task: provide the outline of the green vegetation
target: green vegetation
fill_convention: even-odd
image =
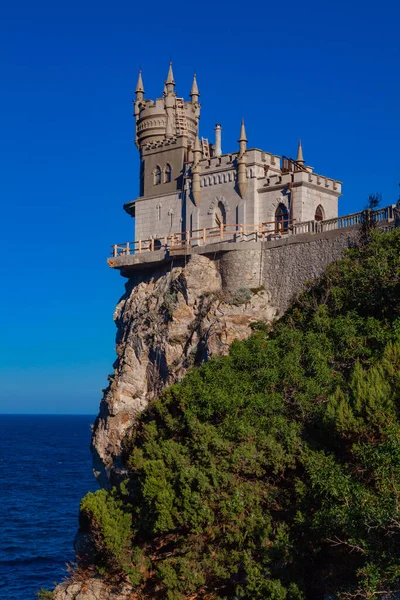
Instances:
[[[42,589],[38,591],[36,595],[37,595],[38,600],[52,600],[54,597],[54,592],[52,591],[47,590],[43,588]]]
[[[127,575],[138,587],[140,598],[186,599],[317,600],[327,598],[393,598],[400,585],[400,229],[387,234],[372,232],[368,243],[349,251],[341,261],[331,265],[318,283],[305,291],[271,331],[261,323],[247,341],[233,344],[228,357],[214,359],[192,371],[180,383],[170,388],[142,415],[132,438],[126,442],[126,463],[130,474],[121,488],[88,495],[82,502],[81,526],[91,537],[99,570],[112,576]]]

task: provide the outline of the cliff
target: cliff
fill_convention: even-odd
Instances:
[[[126,292],[117,305],[114,316],[117,327],[117,358],[100,406],[100,411],[95,423],[92,442],[94,471],[103,488],[118,480],[125,471],[121,459],[121,442],[134,424],[138,415],[164,388],[181,379],[188,369],[214,356],[227,354],[230,345],[234,339],[245,339],[251,332],[250,323],[261,320],[270,322],[279,310],[270,303],[270,295],[261,287],[249,289],[245,273],[241,274],[242,286],[233,291],[224,282],[219,262],[204,256],[192,256],[186,264],[170,265],[167,272],[161,270],[139,275],[129,280],[126,285]]]

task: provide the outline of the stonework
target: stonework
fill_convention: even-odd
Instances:
[[[217,124],[215,145],[199,136],[200,103],[196,77],[193,82],[190,101],[177,97],[171,64],[162,97],[153,101],[144,98],[144,88],[141,73],[139,77],[134,104],[134,115],[136,119],[136,144],[140,153],[141,168],[139,198],[125,204],[125,210],[135,218],[135,240],[160,240],[172,234],[189,232],[191,238],[197,229],[217,227],[221,222],[230,225],[266,225],[272,232],[277,226],[277,214],[284,212],[283,229],[291,222],[311,221],[317,218],[330,219],[338,216],[338,198],[341,194],[341,182],[318,175],[305,163],[300,143],[296,161],[257,149],[248,149],[244,121],[240,130],[238,151],[223,155],[221,148],[221,126]]]

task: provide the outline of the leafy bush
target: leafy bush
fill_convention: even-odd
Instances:
[[[43,588],[42,589],[38,591],[36,595],[37,595],[38,600],[52,600],[54,597],[54,592]]]
[[[297,600],[301,599],[394,597],[400,586],[400,402],[400,230],[384,235],[373,231],[369,244],[349,251],[344,259],[330,266],[319,282],[302,294],[272,331],[259,326],[247,341],[232,344],[229,356],[211,360],[188,374],[183,381],[167,390],[141,417],[129,445],[128,478],[122,489],[88,495],[82,504],[83,513],[91,516],[89,530],[94,532],[98,550],[97,564],[125,572],[142,560],[140,590],[141,598],[198,599]]]
[[[123,484],[119,490],[115,488],[110,492],[99,490],[93,493],[89,492],[81,501],[80,514],[81,531],[88,533],[93,550],[93,556],[98,568],[99,572],[113,575],[118,574],[127,574],[133,584],[139,584],[146,569],[147,562],[139,548],[132,549],[132,512],[129,505],[126,501],[126,492]]]

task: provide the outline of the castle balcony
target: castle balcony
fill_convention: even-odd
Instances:
[[[206,254],[244,249],[250,244],[267,243],[280,245],[292,241],[298,243],[310,241],[317,234],[329,234],[357,227],[365,220],[366,210],[331,219],[319,221],[296,222],[292,220],[277,221],[254,224],[223,224],[213,227],[175,233],[161,238],[154,238],[112,245],[111,257],[107,261],[111,268],[120,269],[123,275],[129,271],[141,269],[170,261],[175,257],[187,256],[194,253]],[[398,219],[396,205],[390,205],[372,212],[371,217],[378,227],[384,231],[392,229]]]

